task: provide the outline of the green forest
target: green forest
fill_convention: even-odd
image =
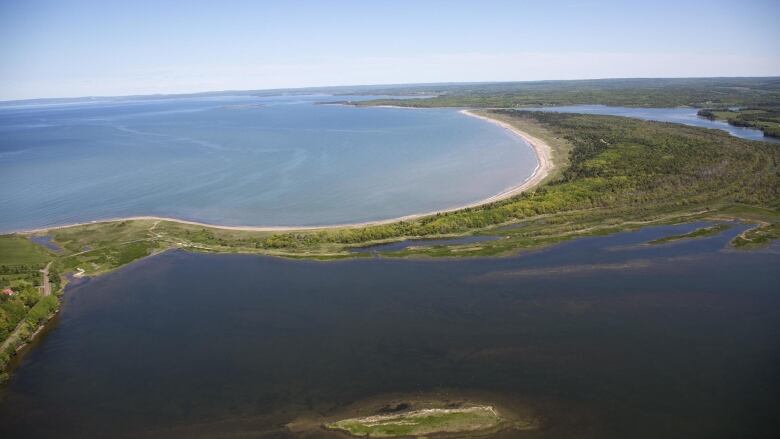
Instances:
[[[765,136],[776,137],[780,138],[780,107],[772,106],[766,107],[728,108],[707,108],[698,111],[698,115],[713,120],[721,120],[735,126],[754,128],[762,130]]]
[[[362,106],[375,105],[390,105],[427,108],[439,107],[505,108],[586,104],[637,107],[669,107],[688,106],[702,108],[723,108],[737,106],[765,107],[774,106],[780,101],[780,78],[699,78],[693,79],[682,78],[678,79],[615,79],[552,81],[539,81],[478,84],[439,84],[396,87],[374,90],[367,94],[398,96],[393,98],[353,102],[349,103]]]
[[[0,294],[0,342],[3,346],[0,350],[0,384],[8,377],[2,372],[16,348],[26,342],[42,323],[46,322],[59,305],[59,301],[55,295],[43,297],[38,288],[41,284],[42,278],[40,270],[55,257],[45,249],[20,236],[6,235],[0,237],[0,289],[13,291],[12,295]],[[50,277],[53,281],[52,291],[60,290],[59,273],[50,270]]]

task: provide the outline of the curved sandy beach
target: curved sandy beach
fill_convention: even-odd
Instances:
[[[318,226],[235,226],[212,224],[167,217],[151,216],[137,216],[106,219],[26,230],[15,233],[29,234],[79,226],[119,221],[136,220],[156,220],[228,230],[267,232],[279,232],[309,230],[319,230],[343,228],[356,228],[375,225],[382,225],[402,221],[407,221],[437,214],[450,212],[491,203],[517,195],[537,185],[546,178],[554,167],[551,148],[546,142],[514,127],[507,123],[474,113],[470,110],[461,110],[459,113],[497,125],[509,131],[520,138],[531,146],[535,153],[538,163],[532,174],[520,184],[508,188],[495,195],[473,203],[434,211],[375,221]]]

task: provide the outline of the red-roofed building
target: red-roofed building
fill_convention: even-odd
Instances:
[[[12,289],[8,288],[2,290],[1,294],[4,295],[8,296],[12,296],[16,294]]]

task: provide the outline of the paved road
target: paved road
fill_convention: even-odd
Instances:
[[[49,269],[52,263],[53,262],[49,262],[44,269],[40,270],[42,277],[42,285],[38,288],[42,296],[47,296],[51,295],[51,285],[49,281]],[[19,336],[19,332],[21,327],[25,324],[25,320],[23,319],[17,326],[14,330],[0,345],[0,351],[4,352],[9,345],[14,342]]]
[[[51,285],[49,279],[49,269],[52,263],[53,262],[49,262],[44,269],[40,270],[42,274],[42,284],[40,288],[41,294],[45,297],[51,295]]]

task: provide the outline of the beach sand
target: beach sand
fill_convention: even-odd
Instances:
[[[353,223],[319,226],[235,226],[211,224],[174,218],[151,216],[137,216],[107,219],[27,230],[18,232],[24,234],[42,233],[47,231],[86,225],[120,221],[147,220],[166,221],[218,229],[244,231],[269,232],[279,232],[313,230],[321,230],[343,228],[358,228],[367,226],[388,224],[401,221],[408,221],[437,214],[450,212],[491,203],[512,197],[534,187],[543,181],[553,169],[552,150],[546,142],[514,127],[507,123],[481,115],[476,114],[469,110],[461,110],[460,113],[470,117],[474,117],[499,126],[509,131],[522,139],[532,147],[537,158],[538,163],[533,173],[520,184],[508,188],[495,195],[473,203],[430,212],[415,214],[383,220]]]

